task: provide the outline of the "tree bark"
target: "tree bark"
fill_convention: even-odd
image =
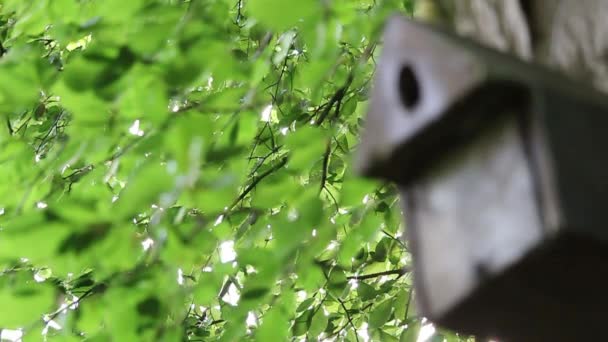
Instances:
[[[505,52],[510,52],[523,59],[535,61],[550,67],[557,69],[571,77],[593,84],[597,89],[608,92],[608,19],[608,1],[596,0],[422,0],[420,6],[427,11],[426,15],[435,19],[452,28],[460,34],[474,39],[484,44]]]

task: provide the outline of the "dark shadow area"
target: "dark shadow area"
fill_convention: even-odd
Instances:
[[[449,328],[484,338],[494,338],[500,341],[599,341],[605,339],[608,313],[608,246],[595,240],[578,236],[565,235],[528,254],[522,261],[499,276],[490,280],[467,299],[437,322]]]

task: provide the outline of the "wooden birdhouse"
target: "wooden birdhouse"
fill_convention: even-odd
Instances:
[[[362,175],[394,181],[400,189],[407,229],[406,236],[413,250],[416,297],[420,313],[440,325],[460,332],[507,341],[581,341],[600,336],[608,313],[608,225],[603,221],[608,213],[608,99],[588,85],[577,83],[557,73],[481,46],[473,42],[401,17],[392,17],[385,28],[383,51],[379,61],[369,109],[355,166]]]

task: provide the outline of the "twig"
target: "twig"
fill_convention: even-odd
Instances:
[[[86,290],[82,295],[78,297],[78,299],[67,306],[66,307],[62,307],[47,316],[48,319],[47,322],[55,319],[61,313],[66,311],[69,306],[74,306],[78,304],[84,299],[98,292],[102,292],[106,287],[107,286],[103,283],[100,283],[93,285],[90,289]]]
[[[272,35],[273,36],[271,32],[267,32],[261,40],[258,47],[255,52],[253,58],[254,60],[258,58],[269,44],[272,39]]]
[[[319,116],[315,124],[316,126],[320,126],[327,118],[332,108],[336,105],[337,110],[339,111],[339,104],[342,100],[346,94],[348,88],[351,84],[354,78],[351,72],[348,77],[344,85],[337,90],[332,96],[329,100],[323,111]]]
[[[376,44],[372,43],[365,48],[355,66],[349,73],[347,79],[342,87],[338,88],[338,89],[331,97],[323,111],[319,116],[319,117],[315,125],[319,126],[326,120],[332,108],[336,105],[335,116],[337,117],[339,114],[341,102],[346,94],[348,89],[351,85],[354,80],[354,76],[357,71],[358,67],[366,62],[373,54]]]
[[[400,277],[409,272],[411,270],[408,268],[404,267],[396,270],[391,270],[363,275],[350,276],[346,279],[353,280],[362,280],[375,278],[387,275],[398,275],[398,277]]]
[[[359,340],[357,335],[358,335],[357,329],[354,324],[351,317],[349,312],[344,303],[340,298],[336,296],[331,296],[338,301],[345,312],[348,322],[351,326],[354,331],[355,340],[358,342]]]
[[[14,132],[9,118],[7,115],[6,119],[6,123],[9,133],[10,136],[12,136]]]
[[[254,179],[244,190],[235,200],[229,207],[229,210],[233,209],[236,205],[246,197],[255,187],[258,183],[268,176],[282,167],[287,163],[287,157],[283,157],[279,162],[269,169],[263,173],[256,177]]]
[[[240,22],[243,16],[242,13],[241,9],[242,7],[242,0],[238,0],[237,4],[236,5],[237,11],[237,15],[234,23],[237,27],[241,28],[245,26],[244,25],[240,25]]]
[[[400,239],[394,236],[384,229],[382,231],[383,235],[384,234],[390,238],[394,241],[395,241],[406,251],[408,250],[407,247],[404,242]]]
[[[413,293],[413,287],[410,287],[408,299],[406,306],[406,309],[404,315],[403,320],[406,321],[408,316],[409,312],[410,305]]]
[[[323,155],[322,172],[320,186],[320,191],[322,191],[325,187],[325,183],[327,179],[328,167],[330,157],[331,153],[331,141],[327,141],[326,148],[324,156]]]

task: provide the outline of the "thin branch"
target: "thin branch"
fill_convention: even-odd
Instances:
[[[375,278],[388,275],[398,275],[398,277],[400,277],[404,275],[409,272],[411,272],[409,268],[404,267],[396,270],[391,270],[363,275],[350,276],[346,279],[353,280],[363,280]]]
[[[9,117],[7,115],[6,119],[6,123],[9,133],[10,136],[12,136],[14,132],[14,131],[11,124]]]
[[[184,105],[179,107],[177,111],[173,112],[174,115],[178,113],[183,113],[192,110],[196,110],[197,113],[202,114],[210,114],[231,113],[258,108],[265,104],[256,102],[252,103],[244,104],[240,106],[228,107],[210,107],[205,105],[204,101],[190,101]]]
[[[326,183],[325,185],[322,189],[322,190],[324,189],[332,200],[334,204],[337,213],[339,210],[339,205],[336,198],[335,197],[332,193],[330,189],[326,186],[328,185]]]
[[[261,40],[258,47],[255,52],[253,58],[254,60],[258,58],[263,52],[272,40],[272,36],[273,36],[271,32],[267,32]]]
[[[403,241],[401,239],[394,236],[384,229],[382,231],[383,235],[384,234],[394,241],[398,243],[405,251],[408,251],[407,247]]]
[[[238,0],[237,4],[235,5],[237,9],[237,14],[234,23],[239,29],[244,27],[244,25],[241,25],[240,22],[243,17],[241,9],[242,9],[242,0]]]
[[[373,54],[376,44],[369,44],[364,50],[358,60],[355,66],[349,73],[347,79],[342,87],[338,88],[338,89],[331,97],[323,111],[319,116],[319,117],[315,125],[319,126],[326,120],[330,113],[332,108],[336,106],[334,117],[338,117],[340,109],[341,103],[347,93],[348,88],[349,88],[354,80],[354,76],[357,71],[358,67],[366,62]]]
[[[406,321],[409,313],[410,305],[413,294],[413,287],[410,287],[408,299],[406,306],[406,309],[404,315],[403,320]]]
[[[320,191],[322,191],[325,187],[325,185],[327,178],[328,169],[329,161],[331,153],[331,141],[328,141],[326,145],[326,149],[323,157],[322,168],[322,172],[320,186]]]
[[[230,285],[234,284],[233,279],[230,277],[227,278],[226,281],[223,285],[218,295],[219,300],[220,299],[224,297],[228,292],[230,287]],[[236,284],[235,285],[236,287]]]
[[[276,164],[272,167],[256,177],[254,179],[244,190],[235,200],[229,207],[229,210],[233,209],[236,205],[246,197],[255,187],[258,183],[271,174],[286,165],[287,161],[287,157],[284,157]]]
[[[67,310],[69,306],[75,306],[79,304],[84,299],[94,294],[99,292],[103,292],[107,286],[103,283],[99,283],[94,285],[90,288],[91,289],[86,290],[83,294],[78,297],[78,299],[73,302],[68,306],[63,306],[54,312],[50,314],[47,316],[48,320],[49,321],[54,320],[58,315]]]
[[[323,111],[319,116],[316,122],[316,126],[320,126],[327,118],[332,108],[336,105],[340,103],[346,94],[348,88],[352,82],[354,78],[351,73],[347,79],[344,85],[337,90],[332,96],[329,100]],[[339,105],[335,107],[339,109]]]
[[[351,326],[354,331],[355,340],[358,342],[359,340],[357,335],[358,335],[357,329],[354,324],[351,317],[349,312],[344,303],[339,297],[333,296],[332,297],[338,301],[345,312],[348,322]]]

